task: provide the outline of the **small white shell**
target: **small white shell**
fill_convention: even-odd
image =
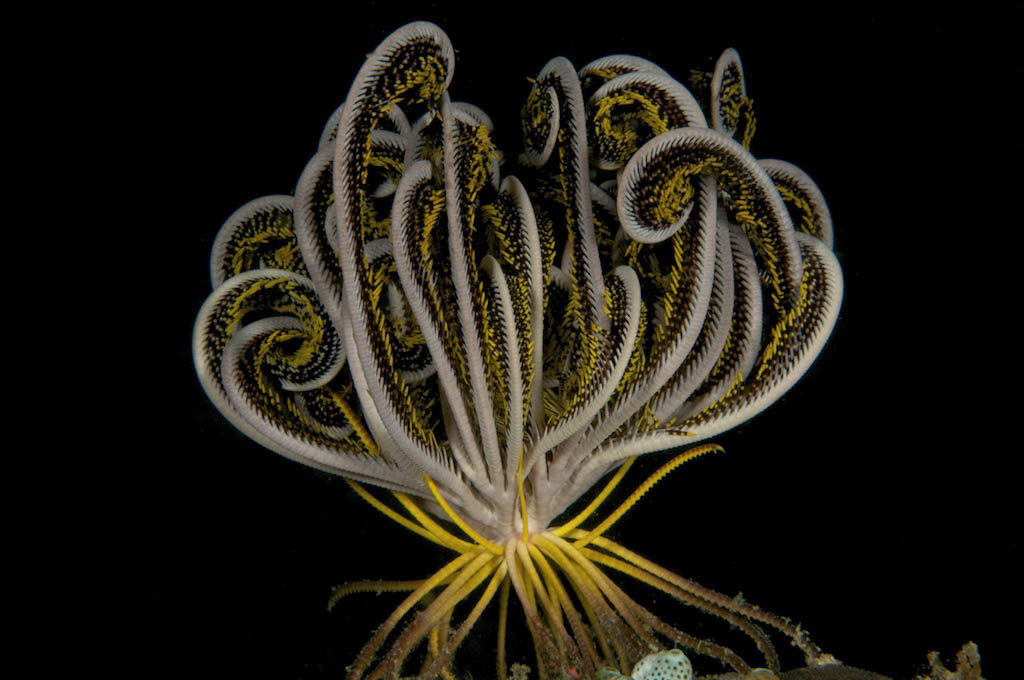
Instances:
[[[634,680],[690,680],[694,677],[691,662],[681,650],[674,649],[649,655],[643,658],[634,666],[632,676]]]
[[[677,648],[648,655],[641,659],[634,667],[631,676],[625,676],[611,668],[602,669],[597,676],[599,680],[617,680],[629,678],[633,680],[690,680],[694,677],[691,663],[684,653]]]

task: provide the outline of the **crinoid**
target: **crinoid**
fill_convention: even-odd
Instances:
[[[751,665],[725,646],[692,636],[658,618],[614,583],[611,573],[623,574],[731,624],[753,639],[769,669],[780,665],[763,625],[788,635],[812,663],[825,658],[800,629],[786,620],[683,579],[605,537],[607,529],[669,471],[719,447],[706,443],[671,458],[601,522],[585,527],[638,456],[703,441],[756,415],[793,385],[821,349],[835,322],[841,297],[841,272],[831,249],[831,220],[819,191],[803,172],[781,161],[756,161],[747,150],[755,125],[738,55],[725,51],[713,72],[693,77],[694,94],[658,67],[637,57],[611,56],[576,70],[564,57],[551,60],[537,75],[523,111],[525,149],[519,178],[501,173],[505,157],[492,142],[492,122],[481,109],[448,98],[455,54],[447,36],[433,23],[413,23],[394,32],[369,56],[300,179],[294,196],[262,197],[232,215],[216,239],[212,259],[213,292],[199,313],[194,336],[195,366],[209,397],[230,421],[258,443],[293,459],[344,476],[359,495],[395,522],[457,554],[431,577],[411,582],[356,582],[338,589],[334,600],[359,591],[409,591],[350,666],[350,678],[449,675],[456,650],[493,599],[498,598],[497,673],[506,678],[505,635],[514,590],[535,646],[539,677],[592,676],[604,666],[627,672],[643,655],[677,646],[745,673]],[[566,510],[607,475],[610,479],[587,506],[565,518]]]

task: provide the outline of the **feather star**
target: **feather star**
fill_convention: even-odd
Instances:
[[[755,125],[739,56],[727,49],[710,73],[694,73],[688,89],[650,61],[630,56],[608,56],[577,70],[564,58],[551,59],[534,80],[522,113],[524,146],[516,176],[502,173],[506,158],[492,143],[493,122],[479,107],[449,99],[455,52],[446,34],[434,24],[419,22],[398,29],[371,54],[326,129],[292,196],[270,196],[248,203],[228,219],[215,240],[211,265],[213,289],[194,326],[194,358],[200,380],[213,403],[233,424],[266,449],[346,478],[356,493],[393,520],[457,555],[429,578],[412,582],[352,582],[333,593],[332,602],[355,592],[410,592],[359,653],[348,677],[397,678],[418,658],[418,677],[452,677],[453,654],[495,595],[499,602],[497,674],[506,679],[505,643],[510,591],[518,596],[533,643],[540,677],[594,677],[604,667],[626,671],[650,653],[679,646],[744,674],[752,665],[728,648],[678,630],[632,600],[608,575],[617,571],[731,624],[753,639],[764,666],[778,671],[779,659],[763,625],[791,638],[811,664],[830,660],[790,621],[686,580],[606,538],[606,530],[669,471],[718,447],[705,441],[761,412],[794,384],[821,350],[838,315],[842,288],[828,209],[816,185],[798,168],[778,160],[756,160],[748,150]],[[603,521],[583,529],[638,456],[702,442],[664,464]],[[565,511],[607,475],[610,479],[587,506],[569,518]],[[456,625],[456,605],[476,598]]]

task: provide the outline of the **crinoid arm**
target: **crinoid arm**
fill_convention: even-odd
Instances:
[[[235,426],[265,448],[345,478],[357,494],[390,519],[454,554],[444,566],[415,580],[355,582],[335,590],[330,605],[343,606],[363,592],[406,593],[349,667],[349,678],[454,677],[457,651],[495,600],[498,611],[497,676],[509,677],[511,627],[524,620],[540,679],[628,672],[653,654],[661,661],[636,668],[683,668],[669,650],[684,648],[701,673],[782,667],[772,637],[789,639],[812,665],[829,659],[790,621],[700,586],[628,549],[609,537],[609,529],[669,472],[719,447],[706,440],[760,413],[794,385],[820,352],[837,319],[843,289],[828,206],[807,173],[781,160],[757,160],[749,151],[757,124],[738,54],[729,49],[688,88],[650,61],[616,54],[577,68],[560,56],[540,68],[522,110],[523,148],[516,170],[494,142],[494,121],[475,105],[452,98],[455,50],[440,27],[419,21],[396,30],[368,57],[339,109],[329,119],[292,196],[266,196],[230,215],[216,239],[211,259],[212,294],[198,313],[193,346],[197,374],[212,402]],[[746,651],[694,635],[636,601],[633,586],[646,586],[692,613],[706,613],[740,632]],[[639,455],[684,448],[610,510],[603,511]]]

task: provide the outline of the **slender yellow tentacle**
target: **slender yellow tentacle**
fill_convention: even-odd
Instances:
[[[479,553],[467,552],[460,555],[443,567],[431,577],[427,579],[397,607],[362,649],[349,672],[349,679],[354,680],[360,678],[376,652],[390,633],[407,612],[434,588],[441,583],[450,575],[461,569],[472,560]]]
[[[540,619],[540,615],[537,610],[535,597],[531,584],[523,579],[521,571],[517,564],[515,552],[515,545],[511,541],[506,547],[506,561],[509,566],[509,575],[512,582],[512,586],[515,590],[523,606],[528,620],[539,623]]]
[[[539,548],[532,544],[528,544],[527,547],[534,561],[540,568],[548,585],[548,592],[552,593],[560,609],[564,611],[578,645],[587,656],[594,670],[600,666],[600,658],[591,638],[591,634],[586,629],[581,618],[572,601],[557,575]]]
[[[667,624],[620,591],[618,594],[624,604],[634,615],[660,634],[673,643],[687,647],[701,654],[717,660],[744,674],[750,671],[750,666],[730,649],[686,634]],[[575,568],[570,565],[561,565],[566,573]],[[601,629],[597,626],[593,626],[595,634],[599,634]],[[590,581],[589,587],[596,589],[597,585]],[[605,653],[611,659],[610,653],[605,646]],[[603,643],[605,642],[599,635],[598,640]],[[581,601],[587,602],[581,596]]]
[[[617,644],[618,637],[609,633],[608,626],[619,626],[618,618],[605,602],[596,585],[569,560],[556,546],[548,542],[538,544],[538,548],[556,562],[562,571],[568,578],[582,605],[602,651],[603,658],[613,663],[617,653],[621,658],[625,658]],[[617,646],[614,653],[609,645],[609,640]]]
[[[551,535],[550,540],[559,546],[570,557],[576,561],[579,565],[594,581],[602,593],[606,597],[629,627],[648,645],[656,648],[658,645],[649,628],[640,623],[633,615],[622,598],[621,592],[596,565],[579,551],[574,544],[569,543],[558,537]]]
[[[519,541],[516,547],[517,555],[529,578],[529,583],[533,583],[533,589],[540,601],[548,618],[549,624],[548,629],[553,636],[564,663],[568,663],[570,667],[578,667],[582,664],[583,660],[578,646],[566,629],[562,617],[562,611],[556,595],[550,592],[538,573],[527,545]]]
[[[425,479],[431,492],[449,518],[465,533],[469,536],[478,544],[490,553],[501,556],[504,552],[502,548],[486,539],[473,529],[454,511],[443,497],[433,481],[428,475],[424,474]]]
[[[521,543],[517,548],[517,553],[526,552],[531,565],[530,569],[535,573],[534,580],[539,583],[540,579],[535,574],[542,574],[544,583],[543,587],[550,601],[553,609],[559,621],[561,620],[562,610],[562,600],[553,589],[554,587],[547,573],[542,567],[546,565],[546,561],[538,549],[531,543]],[[535,569],[539,566],[541,566],[540,573]],[[527,557],[523,556],[524,562]]]
[[[348,484],[359,496],[373,507],[392,520],[409,530],[437,544],[447,547],[446,543],[422,527],[417,525],[399,514],[384,504],[366,490],[363,486],[356,482],[349,479],[344,479]]]
[[[625,630],[619,616],[613,608],[614,602],[610,605],[604,601],[605,596],[590,573],[577,567],[560,546],[547,539],[545,535],[535,537],[538,547],[555,560],[566,574],[575,581],[574,587],[584,603],[589,600],[592,611],[587,612],[606,657],[609,661],[618,659],[617,667],[625,674],[633,662],[632,656],[623,645],[626,641]],[[614,655],[609,647],[609,643],[614,649]]]
[[[416,618],[412,623],[393,644],[388,654],[388,659],[369,675],[368,680],[376,680],[383,676],[390,677],[399,675],[402,664],[407,656],[418,643],[441,619],[446,613],[480,584],[497,566],[499,559],[479,549],[472,560],[465,566],[445,589]]]
[[[549,647],[554,647],[554,643],[546,633],[538,611],[536,607],[535,595],[531,583],[528,579],[524,580],[516,561],[515,541],[509,541],[505,548],[505,561],[509,568],[509,577],[523,607],[526,618],[527,626],[533,640],[538,663],[538,673],[540,677],[546,677],[545,659]]]
[[[628,595],[623,594],[624,599],[636,616],[650,625],[653,630],[664,637],[675,646],[681,646],[708,657],[713,658],[730,667],[735,671],[744,675],[750,671],[750,666],[731,649],[684,633],[670,625],[665,623],[641,605],[632,600]]]
[[[598,495],[584,510],[579,513],[568,522],[560,526],[549,530],[557,536],[564,536],[588,518],[607,498],[619,484],[634,462],[636,458],[635,456],[627,459],[625,463],[617,470],[615,474]]]
[[[540,601],[541,605],[545,612],[552,627],[561,628],[561,613],[554,603],[542,582],[525,545],[522,541],[516,543],[516,554],[526,573],[537,597]]]
[[[765,659],[769,668],[774,671],[780,671],[779,659],[771,642],[761,629],[734,612],[707,601],[621,560],[589,548],[581,550],[588,559],[626,574],[681,601],[724,619],[741,630],[752,639]]]
[[[419,673],[418,677],[424,676],[428,667],[440,654],[440,632],[441,624],[439,621],[438,625],[431,629],[427,639],[427,652]]]
[[[405,494],[394,492],[395,496],[410,513],[419,521],[423,528],[433,535],[441,544],[450,549],[461,553],[473,550],[475,546],[453,535],[441,527],[421,509]]]
[[[507,582],[507,565],[502,560],[485,590],[465,620],[447,642],[444,648],[426,671],[423,677],[430,678],[442,671],[441,668],[449,660],[492,599],[499,586]]]
[[[523,481],[523,457],[520,456],[518,465],[517,476],[517,482],[521,515],[523,528],[521,538],[524,542],[528,540],[529,532],[528,515],[526,503],[525,492]]]
[[[460,589],[450,596],[451,601],[444,612],[450,617],[454,606],[465,598],[471,593],[489,576],[499,569],[503,563],[503,559],[495,556],[489,556],[489,560],[485,562],[483,567],[477,569],[475,573],[464,583]],[[443,599],[439,595],[438,600]]]
[[[413,591],[425,582],[422,578],[421,580],[390,581],[378,580],[365,580],[347,583],[334,589],[328,599],[328,610],[332,609],[341,598],[356,593],[373,593],[378,594],[386,592],[406,592]]]
[[[709,452],[724,451],[721,446],[714,444],[706,444],[689,450],[677,456],[662,466],[635,490],[612,514],[584,536],[574,543],[578,548],[584,546],[595,538],[601,535],[617,521],[657,483],[668,474],[681,465]]]
[[[704,600],[715,604],[725,609],[736,612],[750,619],[769,625],[790,637],[794,644],[804,652],[809,665],[813,664],[822,653],[818,647],[808,639],[806,632],[786,619],[764,611],[753,605],[739,601],[688,580],[646,559],[608,539],[603,539],[599,542],[595,540],[595,545],[614,553],[625,560],[666,581]]]
[[[454,613],[454,609],[449,609],[445,616],[443,618],[440,625],[441,637],[442,640],[446,640],[450,639],[451,625],[451,620]]]
[[[728,596],[690,581],[618,544],[605,538],[593,544],[615,554],[683,590],[693,594],[702,599],[743,615],[747,618],[768,625],[792,639],[794,644],[802,650],[807,658],[808,665],[812,665],[823,652],[808,638],[806,632],[785,619],[749,603],[738,601]]]
[[[511,583],[510,579],[506,577],[502,584],[500,596],[496,651],[496,668],[498,680],[507,680],[506,656],[505,651],[509,596]],[[507,561],[504,563],[507,569]]]

